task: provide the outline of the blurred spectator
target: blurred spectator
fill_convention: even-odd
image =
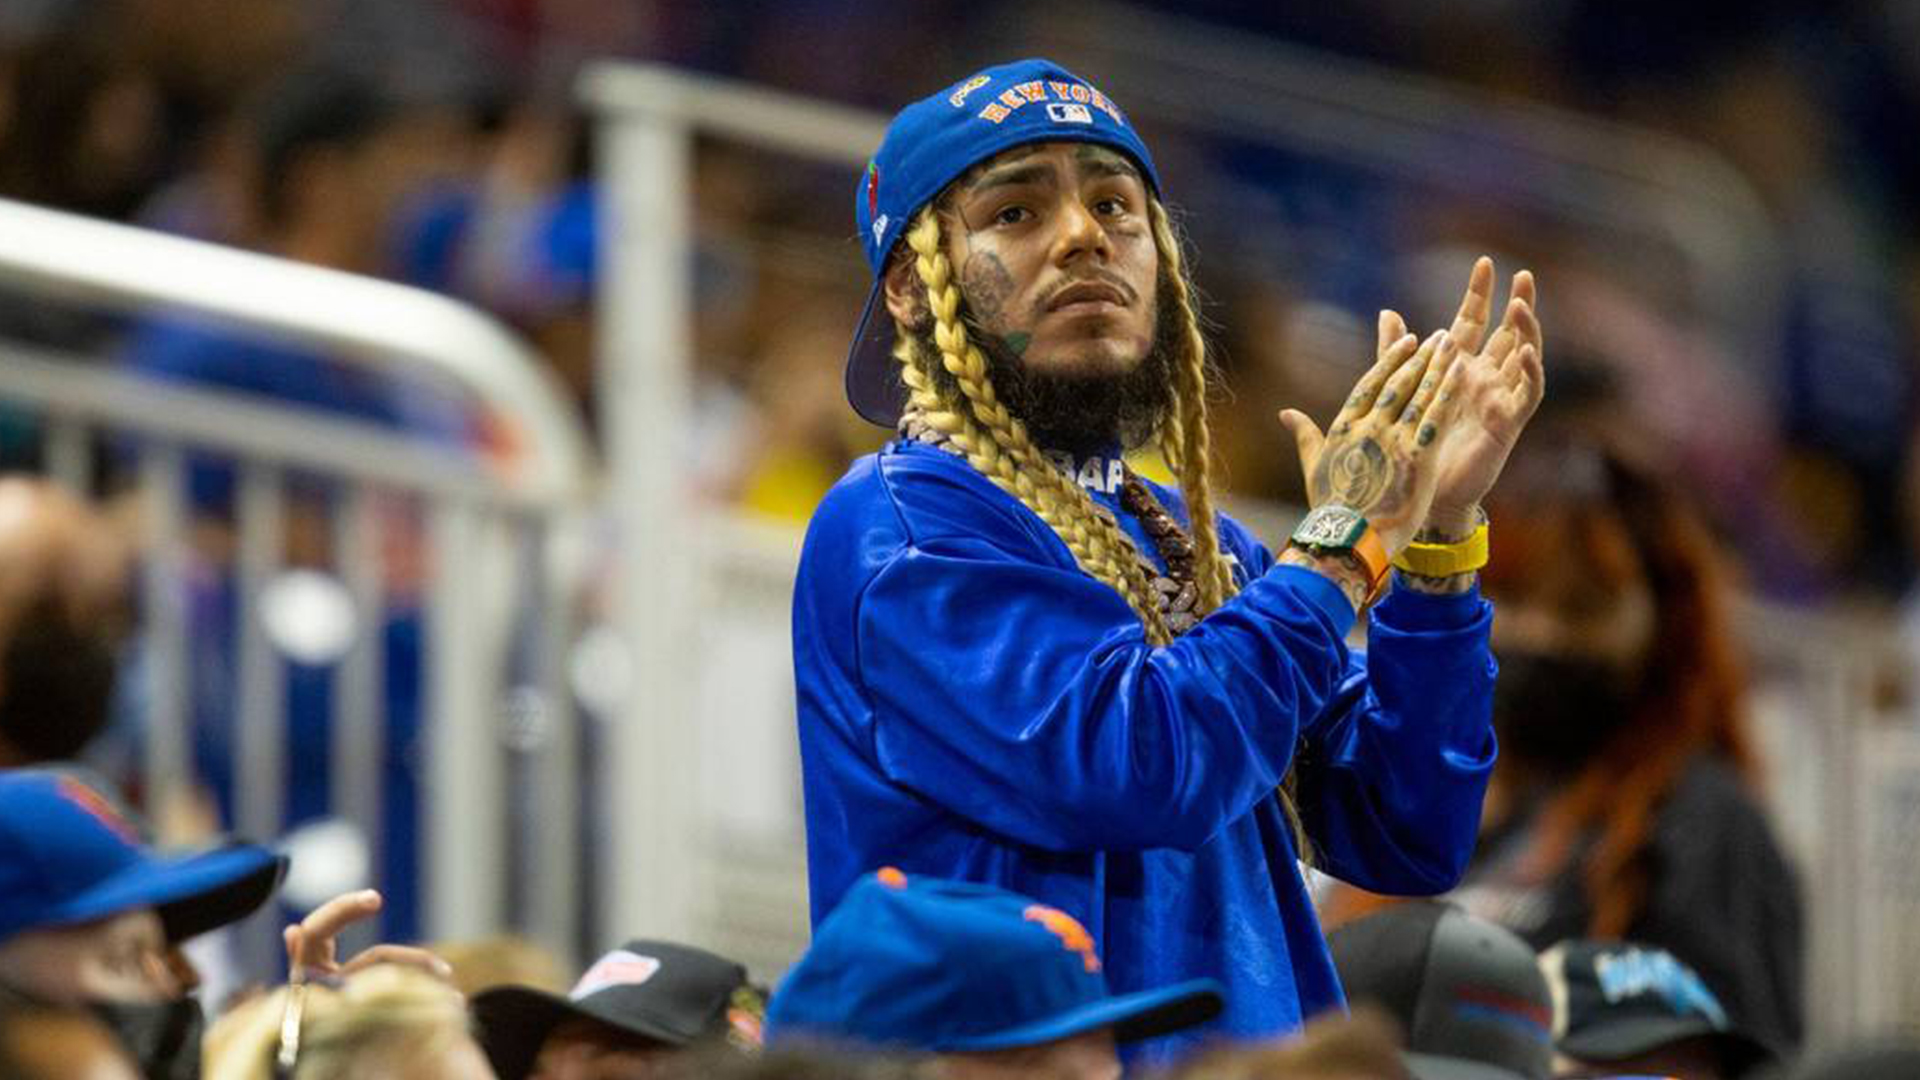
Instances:
[[[659,1075],[680,1057],[722,1044],[741,1054],[759,1050],[766,995],[750,983],[742,965],[700,949],[661,941],[636,940],[597,959],[565,998],[530,986],[500,986],[476,995],[472,1005],[486,1051],[500,1080],[642,1080]]]
[[[1698,976],[1665,950],[1626,943],[1584,940],[1558,943],[1539,958],[1555,1000],[1556,1077],[1568,1078],[1621,1074],[1668,1076],[1680,1080],[1734,1080],[1778,1064],[1778,1058],[1759,1042],[1732,1027],[1722,1006]]]
[[[266,901],[279,881],[285,863],[264,849],[240,844],[185,857],[159,858],[140,844],[134,826],[118,814],[110,800],[68,775],[24,770],[0,774],[0,984],[52,1004],[88,1008],[113,1030],[150,1080],[192,1076],[198,1068],[201,1008],[192,995],[197,976],[176,949],[180,942],[243,918]]]
[[[247,212],[261,246],[272,253],[328,268],[377,274],[391,268],[388,223],[401,199],[436,176],[440,114],[409,107],[368,80],[342,72],[310,71],[290,75],[252,113],[252,196]],[[440,441],[463,445],[478,436],[478,428],[457,403],[427,387],[401,383],[356,364],[336,361],[265,340],[245,337],[201,319],[163,315],[136,329],[123,353],[127,367],[155,378],[226,389],[317,410]],[[195,472],[195,497],[201,506],[222,506],[230,497],[231,475],[203,463]]]
[[[118,653],[131,628],[131,553],[111,521],[49,483],[20,477],[0,477],[0,769],[73,759],[108,723]]]
[[[1551,1075],[1553,1053],[1551,1031],[1554,1003],[1531,948],[1509,931],[1445,903],[1420,901],[1397,905],[1343,926],[1328,936],[1329,948],[1349,1001],[1383,1008],[1407,1033],[1405,1060],[1409,1071],[1420,1080],[1545,1080]]]
[[[1479,852],[1458,897],[1470,910],[1508,926],[1538,948],[1574,937],[1624,938],[1666,948],[1700,973],[1741,1028],[1782,1049],[1797,1045],[1801,1032],[1802,925],[1797,882],[1752,791],[1760,772],[1744,709],[1745,682],[1720,555],[1687,501],[1652,468],[1624,450],[1616,413],[1601,394],[1576,408],[1578,381],[1567,371],[1555,385],[1563,400],[1536,423],[1487,507],[1502,528],[1484,584],[1500,611],[1493,642],[1501,670],[1495,693],[1495,724],[1502,752],[1488,795]]]
[[[140,1075],[110,1030],[99,1019],[77,1009],[52,1006],[0,989],[0,1080],[139,1080]]]
[[[393,965],[377,965],[347,977],[337,989],[306,982],[286,987],[237,1008],[211,1026],[206,1039],[206,1080],[358,1080],[368,1077],[406,1077],[412,1080],[491,1080],[492,1072],[471,1033],[464,998],[444,983],[418,971]]]
[[[803,307],[771,320],[773,329],[760,344],[745,387],[756,419],[744,437],[735,501],[742,509],[802,525],[854,456],[876,447],[884,435],[845,408],[840,358],[848,336],[843,311],[857,309],[857,302],[849,301],[845,308]]]
[[[1221,1010],[1220,990],[1212,980],[1198,980],[1117,996],[1110,994],[1092,936],[1067,914],[990,886],[909,877],[890,867],[858,882],[816,928],[810,948],[777,988],[768,1013],[768,1045],[779,1047],[816,1042],[937,1055],[945,1080],[988,1080],[1041,1075],[1068,1080],[1119,1080],[1117,1045],[1189,1027],[1212,1018]]]
[[[137,54],[136,44],[111,34],[110,20],[97,12],[77,14],[0,54],[0,181],[0,196],[118,220],[129,217],[167,165],[160,86]]]
[[[1413,1080],[1401,1055],[1395,1024],[1373,1008],[1360,1006],[1349,1016],[1327,1015],[1308,1022],[1299,1034],[1277,1045],[1234,1047],[1207,1052],[1176,1069],[1173,1080]]]
[[[527,335],[591,424],[594,387],[592,313],[601,227],[595,188],[586,180],[585,137],[580,123],[562,110],[538,101],[510,105],[480,145],[469,173],[426,188],[402,205],[394,226],[399,274],[405,281],[457,295],[493,312]]]

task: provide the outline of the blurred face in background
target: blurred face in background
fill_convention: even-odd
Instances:
[[[664,1068],[678,1053],[677,1047],[640,1039],[587,1020],[572,1020],[556,1028],[547,1038],[529,1074],[529,1080],[646,1080],[663,1074]]]
[[[1658,618],[1657,599],[1626,521],[1606,496],[1608,478],[1598,453],[1574,444],[1548,446],[1515,460],[1511,484],[1505,477],[1488,513],[1500,523],[1501,538],[1483,584],[1500,611],[1493,630],[1493,647],[1501,668],[1495,690],[1495,725],[1504,757],[1554,776],[1572,773],[1598,753],[1638,706]]]
[[[0,983],[33,999],[64,1008],[82,1009],[99,1020],[148,1077],[180,1076],[197,1062],[204,1019],[198,1001],[188,993],[199,983],[195,971],[169,943],[159,916],[150,909],[137,909],[88,924],[26,931],[0,943]]]
[[[151,1004],[178,999],[188,989],[178,970],[169,962],[169,949],[160,918],[150,909],[140,909],[79,926],[24,931],[0,944],[0,981],[37,999],[67,1007],[92,1002]]]

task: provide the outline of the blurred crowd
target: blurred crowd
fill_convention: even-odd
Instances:
[[[1435,14],[1420,5],[1373,0],[1327,10],[1265,11],[1232,4],[1179,4],[1195,34],[1252,31],[1383,65],[1407,78],[1440,76],[1498,106],[1544,103],[1692,141],[1731,164],[1759,201],[1756,244],[1780,261],[1714,287],[1755,296],[1749,311],[1712,310],[1691,255],[1474,199],[1447,161],[1410,176],[1317,160],[1303,151],[1190,130],[1145,111],[1197,245],[1224,381],[1222,447],[1232,489],[1242,497],[1297,502],[1299,480],[1271,418],[1280,402],[1324,415],[1363,360],[1374,308],[1440,308],[1459,251],[1507,250],[1553,281],[1556,367],[1589,366],[1618,384],[1622,423],[1690,488],[1753,589],[1784,600],[1889,602],[1906,590],[1914,562],[1914,351],[1920,336],[1920,245],[1913,207],[1920,162],[1909,134],[1920,111],[1920,29],[1900,2],[1669,5],[1572,0],[1517,5],[1491,0]],[[881,107],[923,93],[922,71],[959,69],[1022,45],[1024,26],[1059,28],[1016,5],[570,3],[563,0],[191,0],[34,0],[0,16],[0,194],[439,289],[492,310],[528,336],[593,423],[592,315],[599,242],[589,123],[571,87],[584,59],[608,56],[672,63],[831,100]],[[697,438],[687,451],[690,478],[708,497],[798,522],[851,457],[879,442],[841,406],[834,372],[858,307],[859,264],[846,230],[843,171],[703,142],[696,167]],[[487,442],[488,426],[420,388],[381,386],[337,369],[259,377],[252,349],[164,319],[131,327],[16,303],[0,313],[0,327],[110,354],[141,370],[320,404],[432,438]],[[34,454],[31,426],[15,418],[0,433],[0,451],[18,462]],[[1073,20],[1069,39],[1100,46],[1106,19]],[[1119,84],[1151,73],[1097,73]]]

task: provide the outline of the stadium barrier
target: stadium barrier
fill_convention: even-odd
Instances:
[[[579,846],[557,842],[531,847],[525,866],[510,867],[501,709],[509,648],[523,655],[524,678],[545,704],[548,738],[528,812],[547,836],[576,836],[572,726],[564,669],[577,573],[562,549],[590,494],[591,456],[580,424],[527,348],[482,313],[433,293],[200,242],[0,200],[0,289],[131,317],[186,314],[363,367],[377,376],[429,381],[491,419],[501,450],[429,445],[368,423],[244,395],[149,379],[86,357],[0,340],[0,400],[40,416],[49,474],[88,495],[101,447],[134,454],[143,544],[144,786],[149,807],[174,807],[194,788],[186,599],[191,565],[188,477],[191,455],[211,454],[237,463],[233,567],[239,598],[233,816],[240,833],[272,842],[283,835],[286,779],[304,763],[288,758],[284,666],[261,613],[261,599],[281,574],[288,476],[320,477],[341,492],[331,524],[340,581],[353,602],[354,634],[336,669],[331,732],[331,808],[376,846],[393,824],[382,810],[384,620],[389,582],[381,567],[381,503],[396,498],[415,504],[424,520],[424,752],[419,823],[424,932],[437,939],[498,931],[506,921],[510,872],[536,883],[525,923],[541,939],[572,953],[577,934]],[[502,564],[539,569],[517,583],[498,573]]]

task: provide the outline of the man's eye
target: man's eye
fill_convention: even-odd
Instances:
[[[1032,215],[1031,211],[1021,206],[1008,206],[995,213],[994,220],[996,224],[1007,225],[1013,225],[1022,223],[1030,219]]]
[[[1095,204],[1096,212],[1106,216],[1119,216],[1125,214],[1129,209],[1125,200],[1117,197],[1099,199]]]

